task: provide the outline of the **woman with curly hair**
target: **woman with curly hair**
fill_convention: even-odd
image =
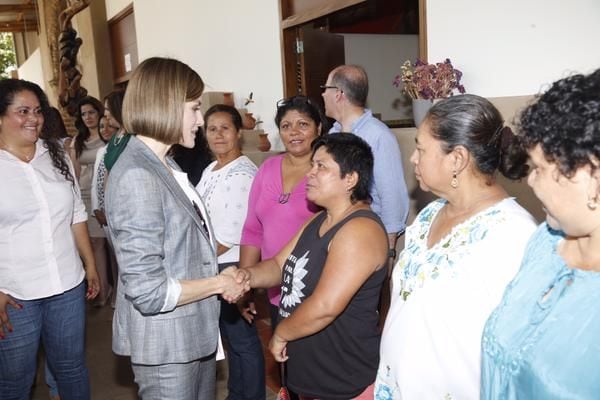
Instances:
[[[41,140],[40,135],[48,107],[47,97],[36,84],[24,80],[7,79],[0,81],[0,185],[6,195],[0,197],[0,390],[3,399],[20,399],[27,398],[35,376],[38,347],[41,339],[44,346],[49,366],[55,376],[62,399],[89,399],[89,384],[84,345],[85,311],[84,298],[93,299],[100,289],[86,224],[87,216],[73,172],[72,165],[61,144],[51,134]],[[86,294],[85,279],[88,285]]]
[[[600,391],[598,368],[600,364],[600,348],[598,342],[600,327],[600,171],[600,69],[589,75],[575,75],[558,81],[523,112],[519,123],[520,137],[529,155],[530,167],[528,182],[547,212],[546,222],[540,225],[530,240],[519,272],[507,288],[501,301],[486,323],[482,341],[482,399],[586,399],[597,398]]]

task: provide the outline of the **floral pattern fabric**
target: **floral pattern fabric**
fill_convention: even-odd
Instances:
[[[219,169],[214,170],[218,162],[214,161],[206,167],[196,188],[206,206],[215,233],[216,241],[230,248],[224,253],[217,258],[219,263],[239,262],[240,242],[244,220],[247,214],[249,193],[257,168],[250,159],[243,155]]]
[[[460,261],[471,251],[471,246],[484,239],[489,231],[495,225],[506,222],[498,209],[493,208],[481,213],[454,227],[452,231],[430,249],[426,248],[430,227],[435,217],[445,202],[439,200],[425,209],[420,216],[417,233],[418,239],[408,241],[405,249],[398,261],[396,268],[399,270],[401,284],[400,295],[405,302],[409,295],[417,288],[422,287],[428,279],[437,279],[442,272],[456,276],[459,272]]]
[[[96,186],[98,205],[98,209],[103,210],[104,208],[104,194],[106,169],[103,158],[102,158],[99,163],[98,167],[96,171],[97,175]]]
[[[431,226],[446,200],[438,200],[431,203],[419,214],[406,233],[406,244],[393,271],[392,301],[385,324],[380,351],[381,359],[375,389],[375,399],[450,399],[479,398],[480,340],[485,320],[498,302],[506,285],[517,271],[527,241],[535,228],[535,220],[512,199],[505,199],[454,226],[448,234],[429,248],[428,241]]]

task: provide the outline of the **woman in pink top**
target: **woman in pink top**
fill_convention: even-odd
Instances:
[[[311,142],[326,131],[327,121],[319,107],[305,96],[296,96],[278,102],[275,121],[280,131],[281,139],[287,152],[270,158],[263,162],[256,175],[249,196],[248,212],[242,233],[240,257],[240,268],[254,265],[261,260],[273,257],[296,233],[307,219],[320,209],[306,199],[306,175],[311,168]],[[271,316],[274,330],[277,317],[280,287],[267,289],[271,305]],[[242,314],[246,320],[251,323],[255,313],[254,304],[250,301]]]

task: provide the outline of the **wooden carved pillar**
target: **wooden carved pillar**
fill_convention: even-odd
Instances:
[[[58,16],[58,23],[61,31],[58,41],[59,58],[58,85],[58,97],[59,103],[71,116],[75,116],[77,112],[77,106],[80,100],[87,95],[87,90],[80,86],[81,74],[77,67],[77,55],[83,39],[77,37],[77,32],[73,28],[71,22],[72,18],[88,6],[91,0],[67,0],[67,6]]]
[[[49,82],[53,88],[56,88],[58,84],[59,70],[59,50],[58,39],[60,32],[58,17],[60,13],[65,7],[65,0],[57,0],[53,1],[49,1],[37,2],[43,9],[42,15],[44,16],[44,20],[48,47],[51,61],[51,69],[52,75]]]

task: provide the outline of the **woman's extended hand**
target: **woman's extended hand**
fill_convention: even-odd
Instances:
[[[275,332],[272,337],[269,343],[269,349],[274,357],[275,361],[280,362],[284,362],[288,360],[287,351],[287,341],[282,338]]]
[[[93,211],[94,215],[98,222],[101,226],[107,226],[107,221],[104,210],[102,209],[98,209]]]
[[[6,335],[6,331],[10,332],[14,331],[8,317],[7,310],[8,304],[14,308],[18,309],[22,309],[22,305],[18,304],[12,297],[0,291],[0,339],[3,339]]]
[[[234,267],[229,267],[221,272],[223,286],[223,292],[221,295],[224,299],[230,303],[234,303],[245,293],[250,290],[249,273],[245,270]]]
[[[99,294],[100,290],[100,281],[95,267],[89,268],[91,267],[86,267],[86,277],[87,285],[86,300],[91,300],[95,298]]]
[[[257,313],[253,294],[252,296],[252,292],[248,292],[240,298],[237,303],[237,307],[239,312],[243,319],[247,321],[250,324],[252,324]]]

